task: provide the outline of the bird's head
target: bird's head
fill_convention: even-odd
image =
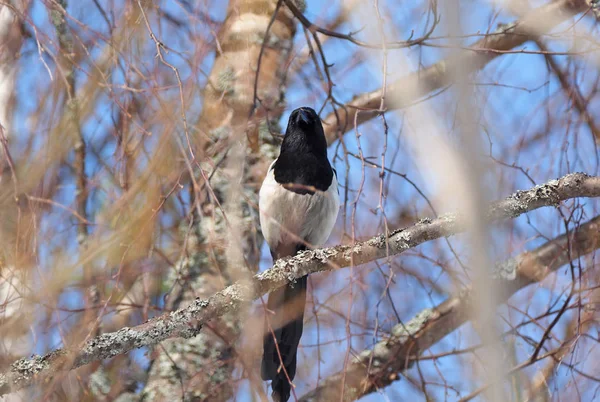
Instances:
[[[320,120],[316,112],[312,108],[306,107],[302,107],[296,109],[291,113],[289,121],[292,126],[299,127],[311,127],[316,124],[320,124]]]
[[[326,154],[327,150],[327,145],[323,127],[320,119],[317,113],[311,107],[299,107],[292,112],[289,119],[283,146],[297,149],[302,148],[310,148],[312,152],[317,152]]]

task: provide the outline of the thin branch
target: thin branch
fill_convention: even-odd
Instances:
[[[419,359],[419,355],[471,319],[472,310],[469,306],[473,301],[472,289],[468,288],[453,296],[434,308],[423,310],[408,322],[398,324],[391,330],[392,336],[377,343],[373,348],[361,351],[343,373],[337,373],[322,381],[318,387],[301,398],[301,402],[326,401],[330,400],[343,401],[355,400],[390,384],[399,378],[397,373],[410,369]],[[503,302],[520,289],[540,281],[570,261],[600,248],[600,215],[575,229],[547,242],[534,250],[522,253],[497,265],[495,270],[498,287],[506,291],[501,295]],[[342,376],[347,378],[343,389],[339,386]]]
[[[563,364],[568,365],[568,362],[564,361],[565,357],[574,350],[575,344],[582,334],[586,333],[595,322],[595,318],[597,315],[597,309],[593,306],[597,306],[600,301],[600,289],[598,288],[592,290],[588,298],[589,301],[581,311],[572,318],[567,326],[559,352],[553,356],[553,359],[537,372],[533,378],[528,397],[526,401],[536,400],[536,396],[544,393],[549,388],[548,384],[553,376],[557,375],[558,368]],[[585,372],[580,374],[585,376]],[[579,256],[573,256],[574,259]]]
[[[342,245],[304,252],[296,256],[280,260],[270,269],[247,280],[240,281],[204,300],[197,299],[187,307],[152,319],[140,325],[122,329],[116,332],[103,334],[87,341],[79,348],[59,349],[44,355],[19,360],[12,364],[8,371],[0,374],[0,396],[30,385],[36,380],[45,379],[59,372],[74,369],[93,362],[123,354],[140,347],[154,345],[168,338],[178,337],[189,338],[198,335],[202,326],[212,319],[234,312],[268,292],[287,284],[307,274],[367,263],[391,255],[396,255],[430,240],[453,235],[464,231],[463,219],[455,214],[447,214],[435,219],[425,219],[410,227],[396,230],[388,234],[380,234],[366,241],[350,245]],[[503,221],[545,206],[555,206],[565,200],[578,197],[600,197],[600,178],[580,173],[573,173],[525,191],[518,191],[506,199],[491,204],[487,212],[488,221]]]
[[[576,14],[586,10],[590,7],[585,0],[557,0],[533,10],[521,19],[509,24],[500,25],[496,32],[490,33],[467,49],[426,68],[407,75],[390,84],[387,88],[388,95],[394,92],[402,91],[413,98],[400,103],[393,101],[399,97],[387,96],[384,108],[379,107],[383,89],[361,94],[345,105],[336,109],[324,119],[324,127],[329,144],[351,128],[354,121],[359,125],[365,123],[386,110],[400,109],[433,91],[452,84],[458,68],[469,67],[468,73],[478,71],[504,52],[524,44],[534,36],[543,34],[548,32],[556,26]],[[415,88],[413,91],[407,91],[407,88]],[[415,89],[416,82],[420,84]]]
[[[596,124],[588,109],[588,103],[583,96],[577,84],[575,83],[571,84],[567,72],[563,70],[552,55],[548,51],[547,47],[542,39],[537,39],[536,43],[545,56],[546,61],[557,77],[567,97],[569,97],[572,101],[577,110],[587,124],[594,137],[594,141],[600,140],[600,130]]]
[[[389,42],[381,44],[372,44],[361,41],[355,38],[354,36],[357,32],[351,32],[347,34],[343,34],[326,28],[321,27],[311,22],[296,5],[293,0],[283,0],[286,5],[298,19],[304,27],[314,34],[318,32],[329,37],[345,40],[350,42],[358,46],[373,49],[396,48],[404,48],[416,45],[422,43],[430,37],[439,22],[439,18],[435,6],[431,9],[434,18],[432,24],[424,35],[420,38],[397,42]]]

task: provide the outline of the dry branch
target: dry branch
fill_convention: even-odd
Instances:
[[[456,71],[467,67],[471,70],[467,73],[478,71],[500,55],[523,44],[534,37],[548,32],[556,26],[576,14],[584,11],[590,7],[585,0],[558,0],[533,10],[521,19],[509,24],[501,25],[497,31],[489,34],[472,45],[469,49],[459,52],[426,68],[407,75],[390,84],[386,90],[385,102],[382,109],[380,108],[383,95],[382,89],[358,95],[346,105],[339,107],[324,119],[324,125],[328,143],[332,143],[337,138],[353,127],[355,121],[358,126],[372,119],[385,110],[399,109],[404,107],[435,90],[451,85],[457,76]],[[402,97],[393,96],[393,92],[402,92],[407,95]],[[397,102],[400,98],[404,102]]]
[[[366,241],[350,245],[343,245],[305,252],[291,258],[280,260],[270,269],[247,280],[238,282],[204,300],[197,299],[187,307],[152,319],[138,326],[125,328],[113,333],[106,333],[89,340],[78,349],[59,349],[42,356],[36,356],[16,361],[7,372],[0,374],[0,396],[30,385],[33,381],[50,377],[58,372],[72,369],[97,361],[129,352],[133,349],[156,344],[168,338],[178,337],[189,338],[196,336],[208,321],[225,314],[234,312],[266,293],[309,273],[313,273],[362,264],[391,255],[399,254],[430,240],[453,235],[465,230],[462,219],[455,214],[448,214],[435,219],[425,219],[410,227],[396,230],[386,235],[380,234]],[[573,173],[525,191],[519,191],[507,198],[490,205],[487,215],[490,221],[498,221],[515,218],[524,213],[546,206],[557,206],[561,201],[578,197],[600,197],[600,178],[580,173]]]
[[[421,354],[449,334],[471,319],[472,310],[469,306],[473,299],[471,289],[466,289],[433,308],[424,309],[408,322],[396,324],[392,330],[392,336],[377,343],[373,348],[362,351],[346,369],[344,373],[337,373],[322,381],[319,386],[301,398],[302,402],[337,400],[352,401],[386,386],[399,379],[397,374],[411,368]],[[496,266],[496,280],[503,283],[498,286],[506,291],[502,294],[503,302],[520,289],[533,283],[538,282],[570,261],[600,248],[600,215],[570,232],[562,235],[529,252],[525,252]],[[341,381],[344,376],[346,381]]]

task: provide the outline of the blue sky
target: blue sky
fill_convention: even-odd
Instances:
[[[472,76],[476,119],[486,148],[490,137],[494,157],[506,163],[521,165],[538,184],[574,171],[598,174],[599,168],[591,133],[587,126],[580,124],[557,79],[549,72],[543,56],[532,54],[508,54],[497,58],[482,71]],[[332,294],[344,294],[351,285],[355,295],[352,317],[373,328],[376,316],[384,332],[397,322],[390,300],[385,296],[380,303],[378,293],[362,291],[359,284],[350,285],[350,280],[364,273],[361,281],[372,289],[384,289],[386,272],[394,271],[396,284],[391,287],[391,298],[401,319],[407,321],[421,310],[443,302],[455,285],[437,263],[449,264],[456,269],[458,265],[444,241],[435,241],[394,260],[355,269],[353,275],[348,269],[310,279],[319,288],[310,295],[321,303]],[[350,203],[358,196],[355,231],[359,239],[383,231],[384,217],[394,217],[407,210],[415,217],[434,216],[426,202],[405,179],[389,174],[385,180],[386,201],[383,210],[373,210],[379,202],[379,168],[364,168],[361,159],[344,156],[342,147],[336,142],[329,151],[343,186],[348,184]],[[344,41],[330,38],[324,46],[336,87],[333,92],[340,102],[348,101],[356,94],[381,87],[380,52],[370,50],[356,55],[356,47]],[[554,237],[564,229],[555,208],[546,208],[516,219],[514,223],[492,229],[490,252],[494,259],[502,259],[542,244],[546,240],[541,236]],[[48,73],[39,59],[34,42],[30,41],[24,50],[17,86],[18,106],[15,111],[15,129],[24,139],[35,138],[35,132],[47,130],[42,124],[33,129],[27,117],[39,106],[41,90],[49,83]],[[388,112],[385,117],[389,127],[387,135],[386,167],[406,175],[431,198],[435,198],[437,187],[424,179],[425,166],[417,166],[404,133],[402,112]],[[348,341],[342,319],[322,313],[337,324],[335,330],[317,327],[309,307],[302,345],[327,344],[320,349],[323,355],[338,356],[347,352],[349,343],[356,352],[368,347],[376,338],[372,331],[365,331]],[[380,2],[383,17],[405,38],[422,35],[425,25],[418,1],[398,2],[386,0]],[[309,88],[300,76],[290,77],[286,98],[288,106],[280,121],[284,128],[290,111],[304,104],[319,109],[326,99],[326,93],[316,80],[315,68],[309,64],[302,71],[314,86]],[[74,263],[78,257],[76,242],[65,243],[65,237],[75,239],[73,222],[57,211],[41,221],[41,231],[57,231],[63,235],[39,246],[40,268],[48,270],[54,261],[50,256],[57,247],[67,247]],[[429,381],[449,384],[466,396],[474,387],[465,380],[466,365],[460,357],[447,357],[435,362],[421,362],[422,373]],[[484,32],[500,23],[513,21],[515,17],[495,9],[488,2],[461,2],[461,22],[464,33]],[[345,136],[344,143],[348,150],[380,162],[384,136],[382,120],[377,118],[359,128],[360,139],[352,131]],[[516,190],[532,187],[530,180],[517,169],[491,163],[485,190],[489,199],[501,198]],[[103,129],[112,125],[116,106],[108,96],[103,96],[93,116],[83,127],[85,139],[92,145],[101,142]],[[599,74],[586,57],[553,56],[560,66],[571,71],[577,65],[576,80],[585,94],[589,93]],[[452,88],[427,103],[452,140],[458,139],[452,125],[456,92]],[[206,78],[192,69],[178,53],[189,55],[189,45],[183,35],[168,38],[168,44],[174,51],[164,57],[176,66],[184,80],[191,78],[201,85]],[[530,314],[543,312],[549,303],[559,297],[558,288],[549,287],[533,292],[521,292],[512,299],[513,304],[531,306]],[[106,24],[96,9],[87,4],[73,2],[68,8],[72,15],[95,31],[107,33]],[[416,47],[390,51],[407,54],[415,65],[427,66],[445,57],[448,51],[435,47]],[[88,175],[103,179],[102,161],[116,164],[116,144],[98,145],[98,155],[90,155],[86,169]],[[466,325],[443,340],[429,352],[435,353],[473,345],[476,339],[470,326]],[[327,22],[336,11],[338,3],[308,0],[306,14],[312,22]],[[382,392],[390,399],[419,400],[421,393],[404,378]],[[35,0],[31,16],[38,29],[53,38],[45,6]],[[316,371],[301,364],[296,382],[301,395],[316,383]],[[74,205],[74,183],[67,181],[55,197],[56,202]],[[45,339],[35,344],[38,353],[60,345],[59,332],[50,330]],[[568,203],[580,206],[586,220],[598,213],[598,201],[587,199]],[[107,196],[98,190],[90,199],[87,212],[92,215],[106,206]],[[338,218],[338,229],[331,239],[332,244],[341,240],[344,216],[347,229],[351,227],[352,205]],[[60,298],[63,307],[81,307],[81,294],[72,288]],[[427,389],[436,400],[455,400],[456,395],[441,386],[431,385]],[[450,240],[464,261],[468,256],[468,247],[460,236]],[[331,359],[321,365],[321,376],[339,370],[339,360]],[[175,2],[162,1],[160,5],[182,19],[186,15]],[[571,42],[546,39],[553,51],[568,51]],[[534,145],[522,151],[516,150],[521,141],[533,138],[540,133],[545,133]],[[336,29],[341,32],[360,29],[358,17]],[[517,342],[516,351],[519,361],[531,353],[529,346]],[[213,19],[222,20],[224,7],[212,6],[207,10]],[[199,97],[190,103],[189,120],[200,111]],[[389,81],[407,74],[388,65]],[[126,75],[118,70],[111,78],[113,83],[124,83]],[[315,348],[306,346],[300,354],[300,361],[309,355],[312,360]],[[537,339],[541,336],[540,331],[528,325],[524,333]],[[149,71],[159,63],[148,58],[140,69]],[[238,400],[249,400],[248,388],[241,385]],[[210,37],[210,27],[199,24],[192,28]],[[209,73],[213,58],[207,56],[201,68]],[[299,29],[296,39],[298,46],[304,46],[306,40]],[[271,263],[267,253],[263,253],[262,269],[268,268]],[[133,352],[139,362],[145,363],[144,350]],[[177,88],[159,92],[159,96],[172,97]],[[55,321],[74,320],[74,316],[59,314]],[[557,283],[564,283],[567,274],[563,269],[558,275]],[[597,110],[598,100],[596,96],[590,103],[590,110]],[[440,289],[434,290],[423,279],[433,280]],[[373,394],[364,400],[380,400],[383,395]],[[16,149],[24,149],[24,140],[13,143]],[[563,376],[557,376],[557,385],[569,381]],[[433,35],[444,35],[442,23]],[[524,48],[535,51],[535,45],[529,41]],[[595,29],[588,21],[582,21],[587,30]],[[524,318],[513,312],[513,323]],[[416,378],[417,372],[413,368],[407,375]],[[364,172],[365,185],[358,194]],[[151,54],[152,43],[148,43],[146,53]],[[156,34],[161,37],[162,27],[156,27]],[[476,39],[464,39],[465,46]],[[323,115],[332,110],[328,104]],[[93,34],[79,30],[82,36]],[[352,331],[360,332],[357,325]]]

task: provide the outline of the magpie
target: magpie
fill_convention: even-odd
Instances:
[[[323,244],[328,239],[336,220],[340,204],[337,185],[337,176],[327,157],[327,144],[321,120],[315,111],[308,107],[300,107],[291,113],[279,156],[270,166],[259,193],[260,220],[262,231],[274,261]],[[297,359],[296,355],[303,328],[303,317],[306,298],[307,275],[268,294],[267,308],[275,314],[266,314],[261,375],[263,380],[271,380],[272,396],[275,401],[284,402],[290,398],[291,382],[295,378]]]

